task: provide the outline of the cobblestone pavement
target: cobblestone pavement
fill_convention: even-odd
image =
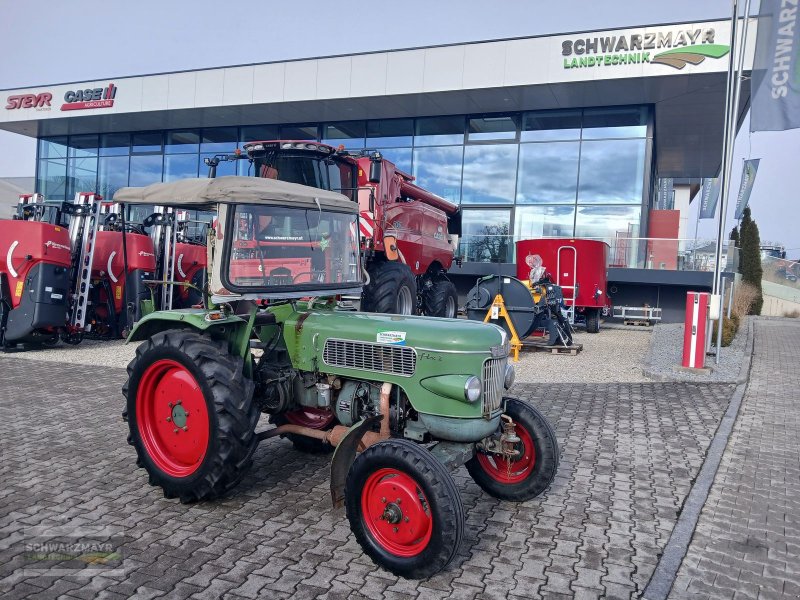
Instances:
[[[756,319],[753,361],[749,384],[735,425],[688,551],[672,589],[671,598],[800,598],[800,467],[800,323],[795,320],[768,321]]]
[[[482,493],[463,468],[454,473],[467,514],[465,541],[449,570],[425,581],[402,580],[376,568],[356,544],[343,513],[329,508],[328,458],[299,454],[287,440],[271,439],[258,447],[253,474],[226,499],[186,506],[163,498],[159,489],[148,486],[144,471],[136,468],[134,450],[125,443],[127,429],[121,420],[123,371],[0,357],[0,415],[0,594],[5,598],[101,597],[238,598],[437,598],[630,598],[640,594],[653,571],[732,391],[732,386],[658,383],[621,384],[517,385],[513,392],[538,404],[554,424],[563,453],[559,473],[550,490],[541,497],[522,504],[500,502]],[[56,578],[29,572],[38,564],[24,554],[34,526],[91,526],[117,527],[123,532],[121,576],[101,565],[91,565],[91,578],[62,573]]]

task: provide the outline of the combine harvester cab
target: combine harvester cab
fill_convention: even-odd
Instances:
[[[66,228],[30,219],[40,217],[44,207],[42,196],[36,194],[21,196],[17,217],[12,220],[0,220],[0,324],[0,344],[3,348],[12,347],[18,343],[48,344],[57,342],[59,334],[66,324],[71,264],[70,239]]]

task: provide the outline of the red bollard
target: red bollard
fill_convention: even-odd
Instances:
[[[688,292],[686,306],[684,340],[682,366],[686,368],[693,368],[700,369],[705,368],[706,348],[706,328],[710,294],[706,292]]]

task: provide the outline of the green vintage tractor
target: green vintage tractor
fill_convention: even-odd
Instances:
[[[114,201],[216,211],[218,217],[208,236],[209,266],[202,307],[154,312],[139,320],[128,340],[142,342],[128,368],[125,415],[140,467],[147,471],[150,483],[161,487],[166,497],[188,502],[215,498],[234,488],[246,475],[259,441],[277,436],[287,437],[302,451],[333,452],[330,482],[334,507],[343,505],[356,539],[377,564],[402,577],[423,578],[443,570],[455,556],[464,532],[464,508],[450,471],[463,465],[484,491],[503,500],[526,501],[544,492],[556,473],[559,457],[557,441],[548,421],[531,404],[503,395],[514,381],[506,332],[494,325],[444,318],[371,314],[341,309],[336,298],[342,294],[358,294],[364,282],[359,250],[357,205],[341,194],[269,179],[221,176],[118,190]],[[276,426],[256,431],[262,413]]]

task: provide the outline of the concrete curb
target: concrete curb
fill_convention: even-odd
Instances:
[[[754,344],[754,318],[749,318],[748,322],[745,355],[741,365],[736,387],[728,407],[708,448],[704,462],[687,497],[657,566],[642,596],[644,600],[664,600],[668,597],[689,547],[702,510],[706,501],[728,443],[747,389]]]

